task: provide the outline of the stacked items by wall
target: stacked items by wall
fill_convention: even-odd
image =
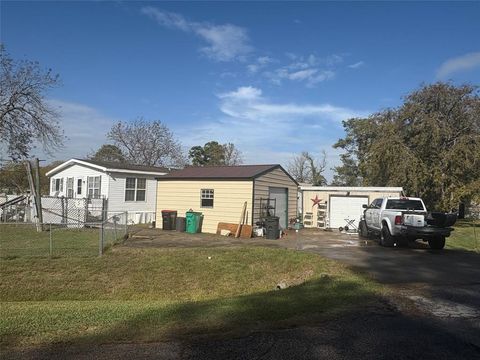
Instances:
[[[317,226],[318,228],[322,228],[324,229],[328,227],[327,207],[327,202],[325,201],[324,203],[320,203],[318,204],[317,213]]]

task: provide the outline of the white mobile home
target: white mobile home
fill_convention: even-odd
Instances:
[[[169,169],[156,167],[104,162],[82,159],[70,159],[45,174],[50,178],[50,196],[73,198],[106,199],[106,211],[111,212],[128,212],[130,221],[137,222],[150,222],[155,220],[156,188],[157,184],[156,178],[167,174]]]

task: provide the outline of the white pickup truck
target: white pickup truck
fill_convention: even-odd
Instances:
[[[401,197],[376,198],[369,206],[364,205],[364,214],[359,224],[359,232],[361,237],[367,238],[373,235],[379,236],[379,241],[382,246],[392,247],[393,246],[405,246],[409,242],[421,239],[428,242],[432,249],[443,249],[445,245],[445,239],[454,230],[450,227],[456,222],[456,214],[434,213],[428,213],[424,203],[421,198]]]

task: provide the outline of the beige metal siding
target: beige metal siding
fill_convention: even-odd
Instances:
[[[317,195],[323,204],[327,200],[327,209],[329,208],[328,203],[330,195],[337,196],[347,196],[347,191],[335,191],[331,190],[325,191],[321,191],[303,190],[302,193],[302,203],[303,215],[306,212],[312,212],[314,220],[313,223],[315,227],[316,220],[315,222],[318,205],[313,206],[313,200]],[[377,198],[390,196],[391,197],[400,196],[400,192],[378,191],[349,191],[349,196],[364,196],[369,198],[368,203],[372,201]],[[327,214],[327,218],[329,217]]]
[[[161,210],[174,210],[178,211],[178,216],[185,216],[186,211],[190,209],[202,212],[204,216],[202,231],[208,233],[215,233],[219,222],[239,223],[239,221],[244,202],[247,201],[247,224],[251,224],[252,192],[253,183],[251,180],[241,181],[232,181],[214,180],[210,181],[194,180],[180,180],[162,181],[157,181],[157,184],[156,227],[161,228],[162,224]],[[200,197],[201,189],[214,189],[214,208],[200,208]]]
[[[254,223],[259,220],[260,214],[260,198],[268,199],[269,195],[269,187],[288,188],[288,220],[297,216],[297,185],[281,168],[277,168],[255,179],[254,186]]]

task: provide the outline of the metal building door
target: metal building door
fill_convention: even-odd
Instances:
[[[269,187],[269,199],[275,199],[276,203],[275,216],[279,217],[279,224],[282,229],[286,229],[288,224],[288,188]]]

